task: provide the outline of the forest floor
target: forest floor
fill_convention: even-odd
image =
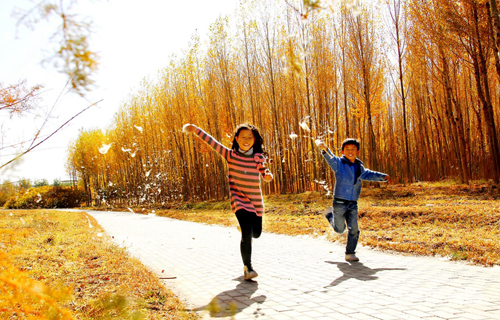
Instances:
[[[150,271],[138,260],[129,256],[125,249],[117,246],[106,236],[93,217],[83,212],[66,212],[51,210],[0,210],[0,319],[168,319],[199,319],[197,315],[191,312],[186,312],[186,307],[173,293],[166,288],[156,274]]]
[[[369,247],[409,254],[439,256],[485,266],[500,265],[500,189],[492,184],[480,183],[464,185],[449,182],[431,183],[421,182],[409,185],[364,186],[359,204],[360,243]],[[263,221],[263,231],[296,236],[322,237],[333,242],[339,241],[345,243],[346,237],[340,237],[335,234],[323,216],[324,210],[331,205],[332,200],[317,192],[308,192],[301,194],[277,195],[268,196],[264,199],[266,210]],[[221,202],[209,202],[185,204],[175,209],[155,210],[155,214],[172,218],[228,226],[238,226],[237,221],[229,208],[229,200]],[[141,208],[143,213],[149,213],[153,210]]]

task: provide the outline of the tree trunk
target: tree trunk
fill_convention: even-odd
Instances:
[[[491,158],[492,173],[491,175],[494,182],[499,184],[500,180],[500,148],[495,124],[494,111],[490,94],[489,81],[487,73],[487,64],[485,55],[479,34],[478,25],[479,25],[478,20],[477,8],[474,8],[475,27],[477,43],[477,58],[474,60],[474,64],[477,64],[475,70],[478,93],[482,106],[485,123],[487,130],[487,136],[489,149]]]
[[[487,2],[488,10],[488,14],[489,12],[488,18],[489,26],[492,39],[492,46],[493,52],[495,59],[495,64],[498,76],[500,77],[500,51],[499,53],[500,47],[500,18],[498,10],[497,1],[495,0],[490,0]]]

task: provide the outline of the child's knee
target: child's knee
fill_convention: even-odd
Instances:
[[[252,234],[250,233],[244,233],[246,234],[242,234],[241,241],[243,243],[251,243],[252,239]]]
[[[339,234],[343,234],[345,230],[345,226],[343,227],[334,226],[334,228],[333,228],[335,232]]]
[[[262,232],[262,226],[257,225],[252,228],[252,238],[259,238],[261,236]]]
[[[359,227],[350,227],[352,228],[348,228],[348,233],[353,236],[358,237],[359,237],[360,231],[358,228]]]

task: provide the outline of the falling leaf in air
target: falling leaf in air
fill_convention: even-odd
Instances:
[[[112,145],[112,143],[108,144],[103,144],[103,145],[100,149],[99,147],[99,152],[102,154],[106,154]]]
[[[306,116],[302,122],[299,122],[300,127],[304,130],[304,131],[309,132],[311,131],[306,122],[310,117],[311,116],[307,116],[307,118]]]

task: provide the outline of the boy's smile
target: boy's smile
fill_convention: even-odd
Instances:
[[[342,149],[342,154],[349,160],[354,163],[356,158],[359,153],[359,152],[358,148],[354,145],[348,144],[350,145],[345,145],[343,151]]]

